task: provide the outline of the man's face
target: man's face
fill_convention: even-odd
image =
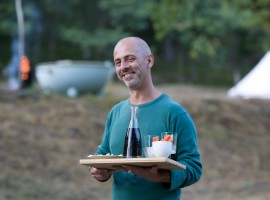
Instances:
[[[114,60],[116,71],[117,77],[125,83],[127,87],[132,88],[137,88],[141,85],[145,70],[147,68],[145,59],[143,59],[141,55],[131,42],[127,41],[126,41],[117,45],[114,52]]]

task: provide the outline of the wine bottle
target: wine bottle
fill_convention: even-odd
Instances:
[[[125,137],[124,147],[123,152],[123,156],[127,158],[134,158],[141,157],[142,155],[142,150],[141,135],[140,130],[138,125],[137,116],[137,111],[138,107],[136,106],[130,106],[131,117],[130,121]]]

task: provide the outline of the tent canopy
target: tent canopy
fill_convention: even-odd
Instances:
[[[228,96],[231,97],[253,98],[255,98],[270,99],[270,51],[268,51],[265,55],[253,69],[241,80],[233,87],[228,91]]]

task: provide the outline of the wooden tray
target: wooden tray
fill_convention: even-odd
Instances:
[[[179,163],[169,158],[161,157],[156,157],[152,158],[117,158],[111,159],[113,158],[108,159],[104,158],[98,159],[93,159],[89,158],[80,160],[80,164],[83,165],[99,168],[102,168],[113,169],[114,166],[126,165],[130,165],[141,166],[147,167],[156,165],[159,169],[174,170],[174,169],[179,170],[185,170],[186,166]]]

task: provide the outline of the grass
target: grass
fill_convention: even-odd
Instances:
[[[87,167],[79,165],[79,160],[94,152],[101,139],[107,114],[111,107],[119,101],[127,97],[125,86],[113,84],[107,88],[104,96],[85,95],[75,99],[71,99],[60,95],[46,95],[36,90],[24,95],[17,95],[13,93],[2,91],[0,98],[0,157],[1,161],[0,170],[0,200],[31,199],[55,199],[59,200],[90,199],[104,200],[110,198],[111,182],[100,183],[90,178]],[[169,94],[188,110],[196,123],[204,171],[203,177],[200,182],[183,190],[183,199],[188,200],[205,199],[233,199],[237,200],[244,199],[248,196],[258,200],[266,199],[269,194],[270,184],[269,162],[270,151],[269,147],[270,143],[270,102],[261,100],[244,100],[226,99],[224,89],[218,89],[178,85],[160,85],[158,89]],[[262,183],[267,186],[262,187]]]

